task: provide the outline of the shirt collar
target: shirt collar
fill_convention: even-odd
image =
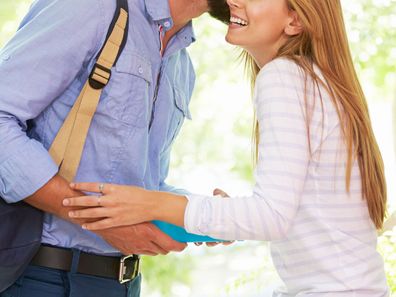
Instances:
[[[153,21],[157,21],[171,20],[171,17],[169,4],[168,0],[144,0],[147,12],[149,14]]]
[[[185,40],[187,44],[190,44],[196,41],[196,37],[193,29],[192,22],[191,20],[186,26],[179,31],[177,35],[181,38]]]
[[[169,30],[173,25],[173,21],[171,16],[169,4],[169,0],[144,0],[147,12],[153,21],[159,23],[157,24],[162,25],[165,31]],[[195,42],[196,38],[193,28],[192,23],[193,22],[189,22],[186,26],[177,33],[178,37],[183,39],[187,45],[192,44],[190,43]]]

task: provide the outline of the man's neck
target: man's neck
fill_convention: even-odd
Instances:
[[[165,36],[163,42],[163,48],[165,49],[170,39],[181,29],[185,26],[194,18],[198,17],[208,10],[207,0],[168,0],[172,19],[173,21],[173,27],[165,33]]]
[[[163,49],[161,54],[163,55],[164,51],[165,51],[170,40],[178,31],[184,27],[187,23],[183,25],[177,25],[179,26],[174,25],[171,29],[166,32],[163,39]]]

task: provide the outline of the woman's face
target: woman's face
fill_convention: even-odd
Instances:
[[[230,22],[228,32],[225,39],[230,43],[244,48],[254,56],[260,53],[267,54],[270,52],[276,53],[283,43],[287,40],[287,36],[285,30],[291,19],[290,12],[286,0],[227,0],[227,4],[229,5],[231,14]]]

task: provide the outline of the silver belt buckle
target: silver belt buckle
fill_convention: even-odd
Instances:
[[[140,256],[136,255],[127,255],[129,256],[125,256],[120,259],[119,278],[119,283],[122,284],[133,280],[139,275],[140,269]]]

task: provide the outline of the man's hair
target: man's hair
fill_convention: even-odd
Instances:
[[[230,12],[229,7],[225,0],[208,0],[209,10],[209,14],[213,17],[223,22],[224,23],[228,24],[230,20]]]

